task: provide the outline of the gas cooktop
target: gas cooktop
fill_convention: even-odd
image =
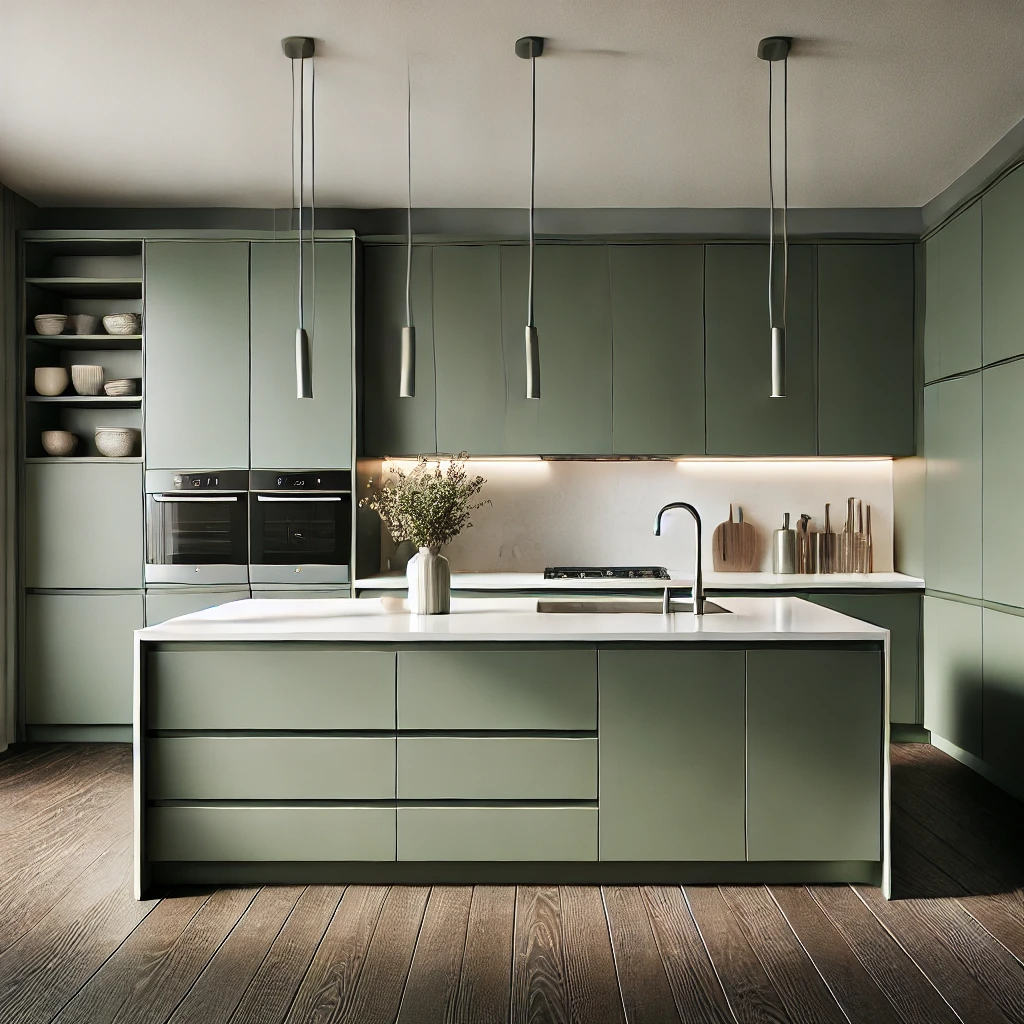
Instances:
[[[545,568],[544,573],[544,579],[671,579],[667,569],[663,567],[653,566],[601,567],[569,567],[557,566]]]

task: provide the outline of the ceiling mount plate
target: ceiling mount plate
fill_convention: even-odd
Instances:
[[[292,36],[282,39],[282,48],[285,55],[291,60],[303,59],[313,57],[315,52],[315,41],[312,37]]]
[[[539,57],[543,54],[544,46],[544,37],[534,36],[526,36],[518,39],[515,44],[515,52],[518,57],[525,59],[530,59]]]
[[[789,54],[792,42],[792,37],[771,36],[759,40],[757,51],[757,55],[760,59],[773,62],[786,59]]]

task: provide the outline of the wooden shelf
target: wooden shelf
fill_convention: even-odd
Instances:
[[[43,404],[74,405],[90,408],[112,407],[141,407],[142,395],[128,396],[84,396],[76,395],[48,396],[26,395],[26,402]]]
[[[56,294],[68,296],[114,298],[141,298],[142,290],[142,278],[100,278],[78,277],[26,277],[25,283]]]
[[[99,335],[49,335],[25,334],[25,340],[67,349],[100,350],[141,350],[142,334],[124,335],[103,334]]]
[[[69,464],[132,463],[140,465],[143,461],[142,456],[117,458],[98,456],[63,457],[45,456],[31,456],[24,459],[26,464],[44,464],[48,463]]]

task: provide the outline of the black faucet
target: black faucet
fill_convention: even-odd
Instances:
[[[702,573],[701,537],[702,531],[701,519],[695,507],[688,503],[682,502],[673,502],[664,506],[657,514],[654,527],[654,536],[661,536],[661,530],[662,518],[667,511],[674,509],[685,509],[693,518],[695,524],[696,540],[696,558],[693,588],[693,614],[701,617],[704,613],[705,600]],[[663,597],[663,612],[668,614],[670,610],[671,595],[670,588],[666,586]]]

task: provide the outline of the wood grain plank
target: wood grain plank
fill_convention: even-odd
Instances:
[[[348,886],[304,977],[286,1018],[290,1024],[312,1024],[340,1020],[351,1001],[366,954],[389,890],[387,886]]]
[[[838,1001],[851,1024],[901,1024],[902,1018],[864,968],[847,942],[804,887],[794,886],[772,886],[769,891],[806,952]]]
[[[516,908],[512,971],[511,1017],[513,1024],[565,1024],[569,1020],[568,999],[564,964],[562,930],[558,888],[550,886],[518,886],[516,896]]]
[[[425,1024],[448,1021],[453,1017],[465,947],[473,891],[471,886],[436,886],[431,889],[398,1017],[398,1024]]]
[[[5,786],[27,773],[37,771],[65,757],[71,756],[78,744],[35,743],[12,746],[0,754],[0,786]]]
[[[467,931],[466,945],[453,1018],[454,1024],[505,1024],[509,1019],[516,891],[514,886],[475,886],[473,892]]]
[[[301,887],[271,887],[261,889],[171,1017],[170,1024],[208,1024],[212,1021],[227,1021],[234,1011],[293,909],[302,891]]]
[[[632,1022],[662,1022],[668,1024],[681,1021],[641,893],[636,887],[608,887],[603,888],[604,899],[621,996],[627,1020]]]
[[[560,888],[565,971],[568,994],[569,1017],[573,1024],[601,1021],[610,1024],[625,1024],[624,1007],[618,985],[610,934],[601,891],[595,886],[567,886]]]
[[[677,886],[646,887],[642,890],[648,915],[678,1011],[684,1020],[712,1024],[733,1024],[734,1020],[726,995],[688,908],[681,889]]]
[[[309,886],[304,889],[295,906],[246,990],[230,1020],[230,1024],[282,1024],[295,998],[296,994],[342,898],[344,887],[328,886]]]
[[[736,1019],[742,1024],[749,1022],[788,1022],[789,1018],[781,1000],[765,970],[747,941],[739,924],[730,911],[720,890],[709,886],[688,886],[683,889],[690,910],[723,986]]]

